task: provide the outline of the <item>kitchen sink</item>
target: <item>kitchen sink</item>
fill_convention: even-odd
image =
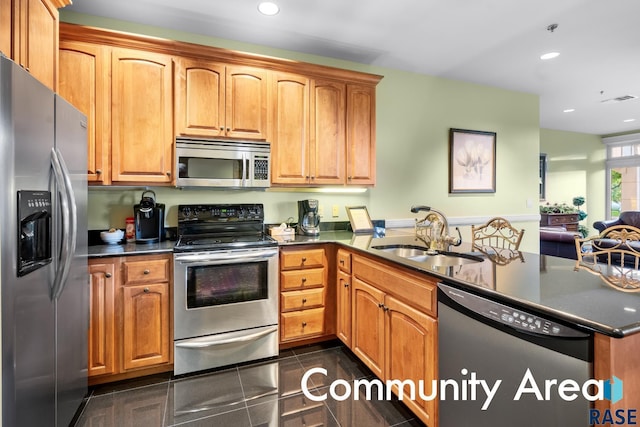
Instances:
[[[381,245],[379,246],[372,246],[371,248],[377,250],[403,258],[418,262],[424,263],[433,266],[453,266],[479,262],[484,261],[481,257],[464,253],[445,251],[437,251],[437,253],[430,253],[426,248],[412,245]]]

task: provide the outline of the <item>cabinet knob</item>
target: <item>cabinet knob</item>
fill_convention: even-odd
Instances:
[[[340,259],[342,260],[339,260],[339,263],[342,265],[344,265],[344,260]]]
[[[98,175],[102,174],[102,170],[101,169],[97,169],[96,172],[97,176]]]
[[[145,269],[143,272],[143,274],[147,275],[151,273],[150,272],[148,269]]]
[[[302,259],[301,259],[303,263],[307,261],[307,258],[306,257],[302,257]]]
[[[348,180],[352,180],[352,177],[350,176],[347,177]]]
[[[378,303],[378,307],[381,308],[385,307],[384,306],[384,304],[382,303]]]
[[[171,175],[171,171],[167,171],[166,174],[169,178]]]
[[[306,327],[307,323],[308,322],[302,322],[302,326],[303,328]]]
[[[349,283],[345,282],[344,285],[345,289],[346,288],[350,286]]]
[[[303,297],[302,302],[304,305],[307,301],[307,299],[305,298],[304,299]]]
[[[143,290],[144,293],[149,293],[150,289],[149,291],[149,288],[145,287]]]
[[[230,127],[227,127],[226,130],[228,132],[232,131],[231,130]]]
[[[106,274],[105,272],[105,276],[106,278],[110,278],[112,277],[111,273],[107,272]]]
[[[315,179],[315,176],[312,175],[311,178],[312,180]]]
[[[301,280],[302,283],[305,283],[307,281],[306,277],[303,277]]]

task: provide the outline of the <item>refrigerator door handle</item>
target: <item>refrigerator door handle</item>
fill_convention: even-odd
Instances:
[[[51,298],[55,300],[60,296],[64,288],[70,269],[73,255],[75,251],[77,232],[77,209],[68,170],[59,151],[52,147],[51,160],[51,164],[54,172],[55,180],[58,186],[61,197],[62,240],[63,244],[60,259],[51,290]]]

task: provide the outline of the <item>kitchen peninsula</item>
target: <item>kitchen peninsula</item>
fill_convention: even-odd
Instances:
[[[606,379],[615,376],[624,380],[624,398],[614,404],[607,400],[597,401],[597,409],[624,409],[640,407],[640,373],[632,358],[640,347],[640,295],[617,290],[607,285],[596,275],[575,268],[575,261],[530,253],[522,253],[504,265],[493,262],[485,255],[474,251],[465,243],[454,249],[460,252],[479,255],[483,258],[482,262],[461,265],[429,268],[424,264],[378,250],[372,247],[394,244],[417,245],[421,243],[409,230],[388,230],[386,237],[375,238],[368,235],[359,235],[344,231],[323,232],[319,237],[296,236],[294,240],[279,242],[282,249],[304,248],[310,245],[328,248],[327,254],[338,253],[331,268],[336,279],[329,278],[329,286],[335,286],[338,306],[336,335],[350,346],[341,329],[341,290],[345,284],[356,286],[358,281],[380,280],[386,294],[385,306],[405,311],[426,321],[435,346],[437,342],[436,282],[442,281],[464,290],[470,290],[491,300],[520,306],[528,310],[593,334],[593,378]],[[437,410],[429,407],[411,408],[426,423],[431,426],[437,417]],[[89,257],[93,258],[108,255],[95,246]],[[425,361],[431,363],[431,374],[435,376],[433,354],[425,356]],[[356,333],[356,326],[349,325],[348,337]],[[377,268],[379,279],[366,276]],[[326,307],[335,307],[336,301],[326,301]],[[357,349],[352,347],[355,354],[367,363]],[[356,319],[353,314],[342,320]],[[405,293],[406,289],[412,289],[412,293]],[[162,249],[170,252],[170,246]],[[377,327],[372,323],[368,323],[369,327]],[[353,296],[354,289],[348,293]]]

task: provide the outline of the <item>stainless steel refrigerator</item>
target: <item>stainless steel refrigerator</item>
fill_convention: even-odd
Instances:
[[[2,381],[2,422],[4,426],[68,426],[87,392],[87,366],[89,310],[89,290],[87,262],[87,178],[87,139],[86,118],[72,106],[36,80],[27,72],[0,54],[0,278]]]

